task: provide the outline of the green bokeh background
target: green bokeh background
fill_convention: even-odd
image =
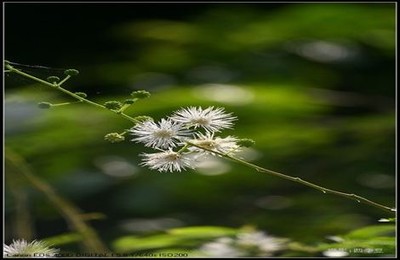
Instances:
[[[255,164],[307,180],[329,188],[357,194],[388,206],[395,206],[395,4],[324,4],[154,4],[58,4],[6,3],[5,8],[5,55],[7,60],[25,64],[48,66],[54,68],[77,68],[81,73],[66,84],[69,90],[86,92],[91,100],[101,103],[110,100],[125,100],[133,90],[144,89],[152,93],[152,97],[137,103],[126,112],[131,115],[148,115],[159,119],[184,106],[224,107],[239,118],[234,129],[221,133],[255,140],[257,144],[241,156]],[[177,173],[160,173],[140,167],[140,152],[151,151],[130,141],[114,144],[104,141],[103,135],[132,127],[130,121],[81,103],[47,110],[38,109],[37,103],[44,101],[54,103],[70,101],[65,95],[15,75],[6,74],[5,82],[5,145],[28,162],[32,170],[85,212],[99,212],[107,217],[90,222],[109,246],[122,235],[146,234],[175,227],[196,226],[214,226],[238,227],[250,225],[274,235],[312,244],[327,236],[345,233],[358,228],[377,223],[378,219],[392,215],[375,208],[313,190],[227,161],[219,161],[205,169]],[[43,195],[27,185],[21,190],[27,194],[32,227],[36,238],[50,237],[70,231],[64,220]],[[13,221],[16,208],[10,188],[6,186],[6,241],[11,241],[15,235]],[[62,73],[55,69],[24,68],[28,72],[44,78]]]

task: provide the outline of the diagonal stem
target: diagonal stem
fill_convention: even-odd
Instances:
[[[78,100],[93,106],[100,108],[105,109],[123,117],[124,118],[136,124],[137,123],[141,122],[121,112],[110,110],[109,109],[102,105],[82,97],[62,87],[61,86],[61,85],[64,81],[70,77],[66,77],[62,82],[58,83],[51,83],[43,80],[32,75],[26,73],[20,70],[15,68],[9,64],[7,62],[5,66],[10,72],[13,72],[30,79],[45,85],[56,89]]]
[[[339,196],[372,206],[376,207],[383,210],[391,212],[396,212],[396,209],[377,203],[355,194],[342,192],[326,188],[310,182],[304,180],[298,177],[294,177],[281,173],[264,168],[251,163],[241,159],[234,157],[228,154],[226,154],[206,148],[187,141],[187,145],[178,152],[182,152],[189,145],[194,146],[201,149],[218,155],[225,158],[236,162],[252,168],[259,172],[267,173],[290,181],[296,182],[320,191],[327,195],[327,193]],[[31,79],[61,91],[81,101],[94,106],[106,109],[115,113],[134,123],[139,123],[140,121],[127,115],[122,112],[124,110],[114,111],[108,109],[104,106],[84,98],[61,87],[61,84],[53,84],[45,81],[16,69],[7,62],[5,65],[9,72],[14,72],[20,75]],[[67,77],[61,82],[63,83],[69,78]]]
[[[246,161],[232,156],[228,154],[226,154],[200,146],[191,142],[187,141],[186,143],[190,145],[204,150],[218,155],[241,164],[252,168],[259,172],[267,173],[271,175],[291,181],[299,183],[312,188],[320,191],[327,195],[327,193],[339,196],[349,199],[357,201],[358,203],[362,203],[379,208],[386,211],[392,212],[396,212],[396,209],[377,203],[355,194],[342,192],[326,188],[321,186],[304,180],[298,177],[291,176],[281,173],[264,168]]]

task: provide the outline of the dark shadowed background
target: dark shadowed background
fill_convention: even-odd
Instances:
[[[52,68],[20,68],[40,77],[63,74],[58,68],[76,68],[81,73],[66,83],[66,89],[87,92],[89,98],[100,103],[110,100],[125,100],[133,90],[146,89],[153,96],[137,103],[126,112],[131,115],[149,115],[159,120],[179,108],[189,106],[221,106],[238,117],[235,128],[221,134],[255,139],[256,144],[240,156],[263,167],[308,180],[328,188],[357,194],[389,206],[394,206],[395,196],[395,4],[267,4],[158,4],[11,3],[5,3],[5,56],[7,60],[23,64],[47,66]],[[5,74],[5,145],[8,150],[24,159],[34,174],[41,177],[85,212],[99,212],[105,217],[89,222],[110,247],[120,236],[149,234],[175,227],[196,226],[216,226],[239,227],[250,225],[272,234],[311,244],[327,236],[345,233],[356,228],[376,223],[379,218],[391,216],[379,209],[316,191],[304,186],[263,174],[237,164],[221,160],[209,163],[199,170],[179,173],[160,173],[140,167],[140,153],[147,151],[143,146],[129,141],[113,144],[104,141],[104,134],[130,128],[130,122],[113,114],[82,104],[58,107],[50,110],[39,109],[36,103],[44,101],[53,103],[71,101],[67,96],[13,74]],[[18,184],[18,193],[26,195],[24,204],[32,237],[40,239],[70,232],[64,219],[45,197],[27,184]],[[5,237],[8,242],[17,236],[15,216],[20,203],[11,185],[6,185]]]

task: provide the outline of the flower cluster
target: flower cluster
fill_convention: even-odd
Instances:
[[[243,232],[239,233],[234,237],[221,237],[215,240],[205,244],[200,247],[198,252],[200,256],[205,256],[214,258],[223,257],[247,257],[251,256],[266,257],[272,256],[286,247],[287,240],[282,238],[278,238],[268,235],[261,231],[251,231],[249,232]]]
[[[155,153],[144,153],[140,155],[143,157],[142,165],[161,172],[170,172],[186,170],[186,168],[194,169],[197,163],[204,159],[206,155],[213,155],[220,156],[234,153],[240,150],[240,139],[230,136],[223,138],[215,135],[223,129],[232,128],[234,122],[237,118],[230,113],[226,113],[224,109],[211,107],[204,109],[200,107],[190,107],[176,111],[172,115],[157,122],[149,120],[136,124],[129,132],[136,137],[131,140],[147,146],[159,151]]]
[[[50,248],[48,244],[42,241],[37,241],[35,240],[29,243],[25,240],[14,240],[12,244],[8,245],[3,244],[3,257],[22,257],[26,258],[30,257],[39,258],[55,257],[59,253],[59,249]]]

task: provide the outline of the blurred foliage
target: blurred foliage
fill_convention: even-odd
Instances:
[[[365,256],[373,257],[382,256],[394,256],[396,251],[395,244],[396,246],[395,235],[395,225],[372,225],[374,226],[369,226],[359,229],[353,231],[341,237],[333,237],[338,243],[330,244],[322,244],[318,246],[319,249],[324,250],[328,249],[331,250],[340,250],[348,253],[348,256],[354,256],[358,257]]]
[[[205,241],[222,236],[236,234],[235,230],[231,228],[221,227],[191,227],[187,228],[180,228],[168,230],[166,234],[159,234],[146,237],[130,236],[122,237],[114,242],[114,247],[116,252],[130,252],[143,250],[164,248],[168,247],[177,248],[184,248],[189,246],[198,245],[201,241]]]
[[[65,85],[72,91],[82,91],[88,94],[88,98],[102,104],[110,100],[125,101],[133,90],[145,89],[153,94],[149,99],[139,101],[126,111],[130,116],[149,115],[157,120],[184,106],[223,106],[238,117],[235,130],[227,130],[222,134],[254,139],[257,145],[244,151],[241,156],[258,165],[304,179],[326,187],[360,195],[389,206],[394,205],[395,187],[395,5],[387,3],[273,4],[191,4],[170,5],[166,4],[17,4],[7,3],[6,8],[5,32],[6,58],[10,61],[51,66],[56,68],[22,68],[42,78],[63,75],[59,67],[73,67],[82,72]],[[111,144],[103,139],[107,133],[120,132],[131,127],[130,123],[111,113],[81,104],[58,107],[45,110],[36,107],[39,102],[63,103],[70,100],[62,94],[14,75],[6,74],[5,103],[5,146],[26,159],[32,170],[85,212],[99,212],[107,217],[90,222],[105,241],[121,252],[162,248],[166,250],[180,249],[184,246],[193,247],[219,236],[232,235],[237,227],[251,225],[302,244],[313,245],[311,251],[292,251],[296,257],[332,248],[379,247],[389,254],[393,253],[392,236],[381,236],[372,225],[379,219],[393,217],[376,209],[337,197],[321,194],[300,185],[265,175],[227,161],[215,160],[197,171],[172,174],[160,174],[138,166],[143,147],[128,141]],[[23,191],[29,194],[28,201],[36,238],[60,236],[55,244],[70,243],[64,250],[74,250],[79,237],[71,233],[63,219],[41,194],[26,185]],[[16,212],[15,200],[10,187],[6,185],[6,241],[15,238],[14,216]],[[340,243],[315,245],[328,235],[346,234]],[[198,229],[194,226],[210,226]]]
[[[342,236],[333,236],[321,239],[321,241],[327,240],[331,240],[330,244],[325,242],[315,245],[307,245],[299,243],[295,241],[286,241],[286,245],[274,255],[283,256],[341,256],[339,255],[329,255],[329,252],[335,251],[347,253],[347,256],[366,256],[370,257],[383,256],[393,256],[395,253],[395,240],[394,236],[395,228],[393,225],[374,225],[358,229]],[[114,252],[121,253],[129,253],[140,252],[150,254],[155,254],[159,252],[185,253],[189,256],[198,256],[202,254],[199,248],[207,242],[212,241],[219,237],[233,237],[250,231],[248,226],[240,229],[229,229],[225,227],[215,227],[200,226],[196,227],[181,228],[168,230],[165,233],[146,236],[128,236],[122,237],[114,242]],[[251,251],[247,251],[247,255],[242,256],[254,256]],[[281,238],[272,238],[278,241],[285,241]],[[259,241],[250,241],[256,246]],[[218,245],[212,249],[218,250]],[[260,255],[264,257],[269,255]],[[225,255],[228,257],[233,255]]]

